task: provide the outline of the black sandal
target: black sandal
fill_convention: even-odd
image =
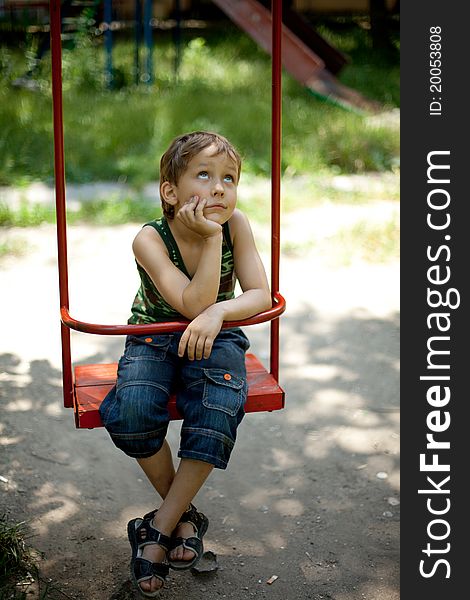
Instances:
[[[204,514],[200,512],[191,504],[189,509],[182,515],[178,524],[185,523],[190,523],[194,529],[194,535],[187,538],[177,537],[171,537],[171,541],[170,550],[182,545],[186,549],[193,551],[195,555],[190,561],[180,560],[168,560],[170,567],[176,570],[183,570],[191,568],[199,561],[203,554],[203,537],[207,531],[209,523],[208,519]]]
[[[154,577],[161,580],[163,585],[169,572],[169,566],[165,563],[155,563],[142,557],[142,551],[145,546],[151,544],[157,544],[167,551],[169,550],[171,543],[171,539],[156,529],[151,523],[153,516],[158,511],[154,511],[141,518],[137,518],[128,522],[128,537],[132,550],[132,555],[130,567],[132,580],[140,592],[143,596],[152,598],[157,596],[165,585],[152,592],[143,590],[139,584],[144,581],[147,581]]]

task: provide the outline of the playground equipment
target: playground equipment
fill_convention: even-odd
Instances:
[[[349,109],[364,111],[376,111],[380,109],[380,104],[366,98],[356,91],[340,83],[333,73],[338,71],[345,63],[346,59],[310,28],[302,33],[301,23],[293,11],[289,11],[289,21],[290,27],[283,25],[282,30],[282,62],[287,71],[300,83],[309,89],[315,95]],[[212,0],[216,5],[227,14],[231,20],[247,33],[267,52],[271,51],[270,37],[271,21],[271,14],[259,0]],[[321,58],[317,52],[321,52],[325,59]],[[309,38],[309,46],[304,42]]]
[[[348,109],[363,111],[377,111],[382,107],[379,103],[366,98],[358,92],[340,83],[335,76],[348,61],[344,55],[332,46],[310,26],[293,10],[286,9],[286,21],[282,26],[282,62],[287,71],[302,85],[311,91],[314,95]],[[252,0],[213,0],[214,4],[220,8],[233,22],[267,52],[271,53],[271,32],[272,28],[271,13],[264,5],[266,1]],[[153,83],[152,55],[152,0],[143,0],[144,6],[143,25],[142,18],[141,0],[135,0],[135,24],[136,29],[135,62],[136,82]],[[105,5],[104,14],[106,61],[106,79],[112,88],[112,0],[104,0]],[[175,0],[175,73],[177,73],[181,54],[181,18],[180,1]],[[146,55],[144,70],[140,75],[139,58],[139,49],[141,45],[141,32],[142,26],[144,32]]]
[[[340,83],[336,75],[349,60],[321,36],[295,11],[286,6],[284,22],[282,26],[282,62],[287,71],[301,84],[318,97],[348,109],[364,112],[375,112],[382,109],[380,103],[368,99],[356,91]],[[111,89],[122,86],[122,75],[113,65],[114,34],[119,30],[131,26],[134,30],[134,83],[152,84],[154,80],[153,57],[153,29],[157,26],[153,16],[154,0],[129,0],[134,6],[134,19],[126,22],[116,21],[116,5],[113,11],[113,0],[62,0],[61,16],[67,15],[67,27],[73,27],[69,34],[73,37],[73,29],[79,7],[89,11],[96,17],[102,12],[103,20],[96,31],[101,31],[104,36],[105,65],[104,76],[107,88]],[[266,7],[270,0],[213,0],[214,4],[266,51],[271,53],[271,13]],[[38,86],[32,77],[44,54],[49,48],[49,37],[42,31],[33,67],[23,76],[17,79],[13,84],[33,89]],[[177,79],[182,52],[181,38],[182,16],[180,0],[174,0],[174,17],[172,25],[175,49],[175,60],[174,71]],[[22,6],[22,0],[10,0],[17,7]],[[27,4],[44,6],[43,1]],[[142,58],[142,41],[146,47]]]
[[[64,407],[74,407],[76,427],[81,428],[92,428],[101,426],[99,407],[102,400],[115,383],[117,364],[98,364],[73,367],[71,357],[70,329],[99,335],[152,334],[183,331],[189,322],[185,320],[141,325],[104,325],[79,321],[69,314],[66,209],[61,68],[61,27],[60,0],[50,0],[51,45],[54,133],[54,158],[60,303],[62,352],[62,368]],[[242,321],[225,322],[223,328],[249,325],[270,321],[270,368],[269,373],[254,355],[247,354],[248,399],[245,407],[246,412],[269,411],[280,409],[284,407],[284,392],[278,383],[279,365],[279,316],[285,311],[285,301],[279,291],[281,144],[281,48],[282,0],[272,0],[272,161],[271,278],[272,308]],[[170,418],[179,418],[174,397],[169,403]]]
[[[134,7],[134,32],[135,36],[134,53],[134,82],[137,84],[141,82],[149,84],[153,83],[153,51],[152,28],[152,12],[153,0],[143,0],[143,8],[141,0],[135,0]],[[105,78],[107,87],[112,88],[114,83],[113,56],[113,11],[112,0],[104,0],[103,19],[102,27],[104,31],[105,49]],[[145,57],[142,68],[140,58],[140,50],[142,43],[142,36],[145,43]]]

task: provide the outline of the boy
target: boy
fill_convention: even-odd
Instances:
[[[176,137],[160,161],[160,192],[164,216],[144,226],[134,240],[133,247],[141,284],[133,305],[129,323],[148,323],[184,317],[191,321],[183,333],[153,336],[128,336],[124,354],[119,363],[117,384],[104,400],[100,410],[102,419],[115,444],[130,456],[135,457],[163,501],[159,509],[128,523],[128,535],[132,550],[131,575],[142,595],[154,598],[163,586],[169,567],[182,570],[192,567],[203,553],[202,539],[208,527],[208,518],[190,503],[214,467],[225,469],[236,437],[236,430],[243,417],[247,390],[244,355],[250,343],[240,329],[221,330],[223,321],[244,319],[271,307],[271,297],[265,272],[247,219],[236,207],[241,160],[235,148],[223,137],[214,133],[199,131]],[[165,440],[169,419],[167,407],[168,399],[174,389],[177,395],[177,406],[183,417],[179,455],[181,461],[175,473],[169,444]],[[243,293],[234,298],[235,272]]]

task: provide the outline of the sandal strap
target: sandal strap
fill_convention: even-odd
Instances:
[[[203,547],[203,543],[201,539],[197,537],[189,537],[184,540],[182,544],[184,548],[185,548],[194,552],[195,552],[196,556],[202,555]]]
[[[137,529],[135,533],[139,549],[150,544],[157,544],[168,551],[171,544],[171,538],[168,536],[162,533],[151,525],[151,519],[144,519]]]
[[[180,518],[179,523],[188,523],[192,524],[196,531],[198,531],[204,519],[203,514],[197,511],[196,507],[192,504],[190,504],[190,508],[182,514]]]
[[[170,567],[179,570],[189,569],[200,559],[203,554],[203,538],[208,528],[209,522],[206,516],[202,513],[197,512],[195,508],[191,506],[191,509],[185,512],[180,522],[188,522],[196,525],[194,534],[185,538],[178,536],[172,537],[171,550],[180,546],[193,552],[195,556],[190,560],[186,561],[178,560],[169,560]]]
[[[169,573],[169,566],[163,563],[154,563],[146,559],[139,557],[135,559],[133,566],[134,575],[137,583],[147,580],[155,576],[164,582]]]
[[[147,513],[143,516],[143,519],[146,520],[151,520],[154,518],[158,511],[158,509],[154,509],[154,510]]]

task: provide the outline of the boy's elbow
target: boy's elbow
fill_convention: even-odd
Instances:
[[[272,299],[271,295],[269,291],[265,291],[263,295],[263,306],[260,312],[268,310],[273,307],[272,306]]]
[[[183,301],[183,307],[182,314],[190,320],[194,319],[210,306],[216,302],[217,298],[215,298],[214,302],[211,302],[206,299],[194,299]]]
[[[180,309],[180,311],[184,318],[190,321],[191,321],[199,315],[195,312],[196,311],[185,309],[187,308],[182,308],[184,309]]]
[[[183,308],[182,306],[181,312],[186,319],[192,320],[196,318],[202,311],[203,313],[204,308],[200,308],[198,304],[193,302],[189,303],[184,303],[183,301]]]

